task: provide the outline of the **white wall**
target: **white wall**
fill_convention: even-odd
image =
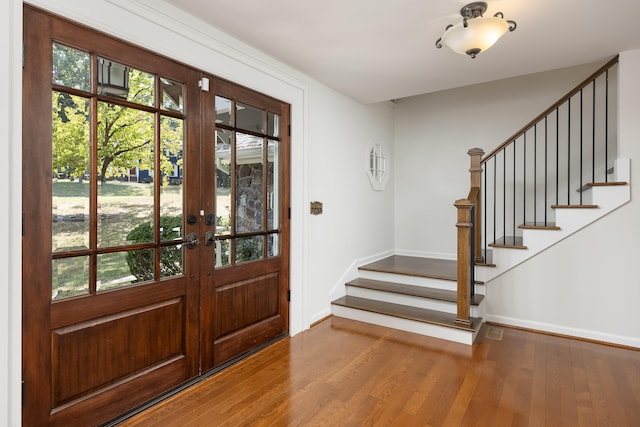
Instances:
[[[311,91],[313,102],[310,111],[310,129],[312,134],[309,155],[312,160],[309,171],[309,200],[323,202],[323,214],[309,217],[309,253],[308,290],[309,312],[314,322],[330,314],[330,303],[344,288],[345,274],[369,257],[384,253],[390,254],[393,248],[393,169],[384,191],[374,191],[366,174],[370,143],[382,144],[386,154],[393,160],[393,103],[376,104],[365,107],[338,94],[313,84]]]
[[[0,211],[0,232],[5,248],[0,259],[0,425],[15,426],[20,424],[21,389],[20,385],[21,371],[21,220],[21,199],[20,192],[15,190],[21,188],[21,126],[20,122],[21,102],[21,24],[22,4],[20,0],[8,0],[0,3],[0,28],[2,43],[0,43],[0,81],[4,82],[4,96],[0,97],[0,139],[3,143],[3,154],[0,158],[0,170],[3,174],[0,184],[0,203],[3,207]]]
[[[397,253],[455,258],[456,246],[456,212],[453,204],[455,200],[466,197],[469,190],[469,164],[468,149],[478,147],[488,153],[499,145],[597,69],[600,64],[592,64],[465,87],[403,99],[397,102],[395,113],[395,245]]]
[[[393,156],[393,112],[391,104],[361,105],[193,18],[155,0],[30,0],[32,4],[137,44],[208,72],[260,91],[291,104],[292,139],[291,305],[290,333],[296,334],[330,312],[330,293],[357,258],[363,258],[393,250],[393,181],[384,192],[373,192],[364,171],[368,144],[376,137]],[[0,183],[2,201],[11,208],[0,212],[0,224],[4,236],[9,236],[9,256],[0,258],[0,275],[5,286],[0,287],[0,425],[20,425],[20,346],[21,334],[20,309],[21,301],[20,260],[21,136],[21,70],[20,66],[22,1],[4,0],[0,6],[4,33],[10,44],[1,46],[0,77],[12,91],[0,101],[0,131],[9,144],[9,156],[0,156],[0,170],[11,171]],[[312,217],[309,212],[310,200],[324,201],[324,214]]]

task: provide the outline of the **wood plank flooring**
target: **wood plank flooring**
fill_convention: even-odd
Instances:
[[[312,328],[291,338],[286,338],[124,422],[122,426],[490,426],[640,426],[640,351],[625,349],[495,326],[484,325],[473,347],[331,316]]]

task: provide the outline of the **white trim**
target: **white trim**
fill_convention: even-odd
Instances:
[[[0,199],[4,206],[0,213],[0,231],[7,240],[4,255],[0,260],[0,339],[0,416],[0,424],[10,426],[20,426],[22,414],[21,410],[22,342],[21,329],[22,311],[22,267],[21,258],[22,202],[21,198],[22,178],[22,36],[22,0],[9,0],[0,6],[1,26],[5,42],[0,45],[0,55],[3,59],[3,64],[0,69],[0,78],[6,82],[7,94],[0,102],[0,132],[7,145],[5,155],[0,160],[0,170],[4,171],[5,179],[0,181]]]
[[[457,254],[448,253],[434,252],[423,251],[409,250],[397,249],[395,251],[395,255],[404,256],[409,256],[427,258],[431,258],[447,260],[457,260]]]
[[[531,330],[551,333],[602,342],[604,344],[608,343],[622,345],[636,348],[640,348],[640,338],[630,337],[592,331],[584,329],[570,327],[528,320],[490,314],[486,314],[484,321],[505,325],[523,328]]]
[[[329,300],[332,301],[345,295],[346,295],[345,283],[358,277],[359,275],[358,267],[386,258],[394,254],[390,250],[362,258],[355,259],[349,267],[338,280],[334,285],[329,292]]]

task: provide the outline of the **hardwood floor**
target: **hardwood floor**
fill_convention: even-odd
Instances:
[[[279,342],[122,423],[123,426],[485,426],[640,426],[640,351],[625,349],[495,326],[484,325],[473,347],[332,316],[305,332]]]

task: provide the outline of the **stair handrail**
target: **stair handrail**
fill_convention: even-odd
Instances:
[[[592,82],[597,77],[617,63],[619,59],[619,55],[618,54],[593,73],[586,78],[573,89],[528,123],[484,157],[482,159],[481,164],[485,163],[523,134],[530,129],[537,123],[582,90]]]
[[[484,214],[484,227],[477,226],[475,237],[476,251],[475,258],[477,264],[486,264],[489,240],[514,247],[520,247],[516,235],[518,222],[526,227],[527,219],[533,219],[532,224],[547,226],[553,223],[548,218],[554,215],[546,210],[546,206],[583,205],[582,189],[586,179],[596,183],[596,166],[603,169],[606,183],[609,158],[608,132],[609,126],[609,70],[620,61],[617,54],[576,86],[481,159],[479,163],[474,163],[475,148],[468,152],[472,157],[472,186],[480,186],[482,194],[480,198],[484,212],[477,209],[476,223],[480,225]],[[533,177],[527,174],[527,160],[535,162],[537,157],[536,144],[538,134],[544,141],[544,169],[537,175],[538,170],[533,162]],[[584,140],[593,144],[585,147],[585,158],[591,160],[591,176],[587,178],[588,170],[583,168],[583,117],[591,121],[591,142],[587,132],[584,132]],[[551,142],[555,141],[555,149],[549,146],[549,156],[556,161],[555,168],[547,170],[547,148],[546,141],[548,137]],[[528,181],[533,183],[532,201],[526,193],[518,191],[526,186]],[[527,159],[527,138],[533,141],[533,157]],[[516,150],[520,155],[518,172],[525,174],[517,176],[519,188],[516,189]],[[510,194],[506,194],[507,171],[512,172]],[[502,213],[496,211],[497,191],[502,197]],[[596,131],[603,132],[603,147],[596,144]],[[596,165],[596,149],[603,151],[602,165]],[[488,209],[491,204],[493,211],[493,224],[487,224]],[[587,105],[592,111],[585,116],[583,109],[583,96],[588,100]],[[579,113],[576,124],[572,124],[572,107]],[[493,165],[492,186],[487,181],[490,165]],[[555,195],[555,203],[547,204],[548,193]],[[495,174],[499,157],[502,161],[502,171]],[[496,179],[502,175],[502,189],[496,187]],[[566,167],[559,168],[560,156],[567,162]],[[507,151],[514,156],[507,167]],[[539,203],[544,200],[542,214],[538,215]],[[510,211],[506,211],[506,197],[511,201]],[[602,104],[596,112],[596,94]],[[558,144],[563,144],[567,151],[560,153]],[[486,235],[492,225],[493,240]],[[547,177],[555,178],[555,189],[552,181],[547,182]],[[572,201],[572,194],[578,196],[580,201]],[[540,189],[541,197],[537,198],[536,188]],[[516,203],[522,205],[522,210],[516,209]],[[597,93],[596,87],[601,87],[603,92]],[[564,134],[558,132],[562,125]],[[545,133],[538,133],[540,127]],[[538,188],[536,179],[541,181]],[[503,230],[498,230],[501,222]],[[573,136],[572,130],[578,131]],[[492,193],[488,193],[491,186]]]

